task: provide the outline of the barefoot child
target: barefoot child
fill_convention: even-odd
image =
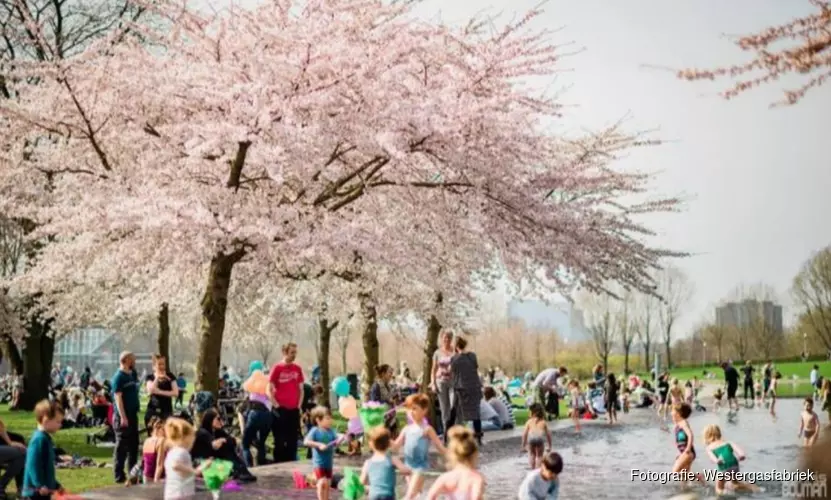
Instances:
[[[569,414],[575,425],[575,431],[580,433],[581,429],[580,424],[581,411],[585,406],[579,383],[575,378],[568,383],[570,395],[569,408]]]
[[[312,458],[315,475],[317,479],[316,487],[318,500],[329,500],[330,485],[333,475],[333,467],[334,449],[338,439],[332,428],[332,418],[327,407],[318,406],[311,410],[309,417],[314,425],[304,439],[304,445],[312,450],[313,454]]]
[[[672,407],[672,419],[674,423],[673,438],[679,454],[673,466],[672,472],[690,471],[691,466],[696,457],[694,446],[694,438],[692,430],[687,419],[688,419],[692,412],[692,408],[687,403],[682,403]],[[698,479],[703,480],[699,475]]]
[[[775,417],[775,409],[776,397],[779,381],[782,377],[780,372],[777,371],[770,382],[770,386],[768,391],[768,395],[770,399],[770,414]]]
[[[831,379],[825,378],[823,381],[821,390],[820,395],[822,403],[822,410],[826,412],[831,423]]]
[[[462,500],[483,500],[485,493],[485,480],[481,473],[476,470],[478,458],[478,448],[474,433],[470,430],[460,426],[455,426],[448,431],[449,439],[447,459],[452,469],[440,476],[432,485],[427,496],[427,500],[436,500],[442,497]]]
[[[607,412],[608,421],[611,425],[617,423],[617,413],[619,406],[619,398],[618,393],[619,389],[619,385],[613,373],[609,373],[606,380],[604,390],[604,401]]]
[[[547,442],[549,452],[552,447],[552,437],[545,418],[545,413],[542,405],[535,403],[529,408],[530,418],[526,423],[522,439],[522,449],[527,451],[529,459],[529,465],[532,470],[537,468],[543,457],[544,446]]]
[[[754,385],[755,398],[755,402],[756,406],[761,407],[763,404],[763,400],[762,385],[761,380],[757,379]]]
[[[373,452],[372,457],[365,462],[360,477],[362,484],[369,485],[368,500],[395,500],[396,469],[403,474],[410,474],[410,469],[397,458],[389,456],[388,452],[392,442],[390,431],[383,425],[370,430],[369,437],[369,445]]]
[[[429,467],[428,457],[429,447],[431,442],[441,454],[445,454],[446,450],[434,429],[429,425],[425,423],[425,416],[429,410],[430,402],[428,396],[422,393],[409,395],[405,402],[405,406],[413,423],[409,424],[404,428],[393,446],[398,450],[403,444],[404,456],[404,462],[412,472],[408,484],[406,499],[415,499],[421,494],[424,482],[424,473]]]
[[[562,457],[558,454],[554,452],[549,452],[542,461],[540,469],[529,472],[521,484],[519,489],[518,496],[519,500],[557,500],[559,491],[559,475],[562,471],[563,467]]]
[[[725,484],[729,481],[733,486],[736,491],[749,491],[753,492],[761,490],[754,485],[742,482],[735,479],[736,475],[740,471],[739,466],[739,462],[745,459],[745,452],[734,443],[723,441],[720,427],[714,424],[710,424],[704,429],[703,433],[704,441],[707,446],[707,453],[711,460],[717,464],[718,473],[716,484],[716,492],[719,496],[724,493]]]
[[[211,459],[204,461],[196,468],[192,468],[192,458],[190,452],[196,438],[196,434],[193,426],[184,420],[176,418],[169,418],[165,424],[165,434],[169,447],[164,462],[165,481],[164,486],[164,500],[189,499],[195,497],[195,476],[200,474],[203,469],[210,466]]]
[[[720,387],[718,388],[717,388],[713,395],[714,401],[714,405],[713,410],[717,413],[720,409],[722,404],[722,400],[724,393]]]
[[[152,417],[148,423],[151,434],[145,441],[142,448],[142,465],[144,484],[160,481],[164,471],[165,443],[164,424],[162,420],[157,417]]]
[[[27,449],[21,489],[23,498],[34,500],[51,500],[53,493],[62,493],[63,489],[56,479],[55,468],[56,459],[52,437],[61,427],[63,419],[63,410],[60,403],[44,400],[36,405],[34,412],[37,423],[37,430],[33,433]]]
[[[803,446],[808,447],[813,446],[819,437],[820,429],[819,420],[817,415],[813,409],[813,399],[809,397],[804,400],[804,409],[801,414],[799,436],[803,438]]]

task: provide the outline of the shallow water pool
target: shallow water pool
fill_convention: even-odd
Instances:
[[[660,430],[657,419],[653,425],[636,425],[626,428],[626,415],[621,415],[621,429],[613,432],[603,426],[586,426],[579,437],[568,428],[556,432],[554,447],[563,457],[565,468],[561,478],[560,499],[598,499],[613,498],[666,499],[685,492],[696,492],[701,499],[716,498],[713,485],[706,487],[686,487],[672,482],[665,484],[633,478],[633,469],[658,473],[670,471],[677,454],[671,433]],[[703,427],[711,423],[718,423],[726,440],[734,442],[745,450],[747,458],[742,464],[742,471],[766,472],[771,471],[796,471],[801,446],[798,431],[802,400],[780,400],[777,404],[777,420],[773,419],[765,408],[742,408],[734,418],[728,419],[727,411],[694,413],[690,421],[694,433],[697,458],[692,467],[695,472],[716,467],[706,455],[702,434]],[[527,471],[527,458],[518,452],[516,456],[492,462],[482,467],[488,481],[488,498],[514,498],[519,485]],[[766,491],[754,494],[752,498],[780,498],[787,496],[793,486],[774,481],[756,483]],[[822,425],[828,423],[821,417]]]

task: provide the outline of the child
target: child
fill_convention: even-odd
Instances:
[[[547,447],[550,452],[552,445],[552,437],[545,418],[545,411],[539,403],[531,405],[529,409],[530,417],[526,423],[522,439],[522,449],[527,450],[530,469],[533,470],[537,468],[543,457],[544,447],[547,441]]]
[[[826,378],[823,382],[821,392],[821,396],[823,403],[822,410],[827,412],[829,420],[831,422],[831,379]]]
[[[158,482],[162,477],[164,469],[165,447],[165,440],[164,423],[159,417],[152,417],[148,423],[148,427],[151,431],[151,436],[146,439],[143,445],[142,454],[143,475],[144,483]]]
[[[542,461],[541,468],[528,473],[520,486],[518,494],[519,500],[557,500],[559,491],[559,482],[558,477],[563,468],[562,456],[554,452],[549,452]]]
[[[374,455],[364,463],[360,478],[362,484],[369,485],[368,500],[395,500],[396,469],[407,476],[412,471],[397,458],[388,456],[388,451],[392,444],[391,432],[384,426],[374,427],[369,434],[369,443]]]
[[[183,401],[187,386],[187,382],[183,372],[180,372],[177,377],[176,382],[177,386],[179,390],[176,402],[176,406],[179,408],[183,408]]]
[[[666,419],[667,410],[669,406],[668,401],[670,386],[667,379],[668,375],[666,374],[662,374],[658,377],[657,390],[659,398],[659,403],[657,411],[663,426]]]
[[[692,406],[694,403],[694,393],[692,383],[690,380],[687,380],[684,387],[684,402]]]
[[[630,405],[630,400],[631,392],[628,386],[625,386],[622,391],[622,405],[624,414],[629,413]]]
[[[478,448],[474,433],[470,430],[461,426],[455,426],[448,431],[449,440],[447,458],[452,469],[438,477],[429,490],[426,500],[436,500],[443,496],[456,499],[475,500],[483,500],[485,493],[485,480],[481,473],[476,470],[478,455]]]
[[[755,404],[759,407],[763,406],[763,399],[762,386],[761,382],[758,378],[754,384],[755,400],[756,398]]]
[[[775,412],[776,394],[778,387],[779,381],[782,377],[780,372],[777,371],[771,381],[770,386],[768,390],[768,395],[770,399],[770,413],[775,419]]]
[[[613,373],[609,373],[604,388],[604,401],[607,413],[608,420],[611,425],[617,423],[617,413],[619,405],[618,394],[619,386]]]
[[[332,418],[327,407],[317,406],[310,413],[310,418],[314,425],[304,439],[304,445],[313,451],[313,460],[314,472],[317,479],[317,499],[322,500],[328,500],[331,480],[333,476],[333,462],[334,448],[337,442],[337,437],[332,428]]]
[[[330,489],[337,490],[341,484],[343,478],[343,474],[337,473],[333,473],[333,477],[330,481]],[[317,482],[317,478],[313,472],[305,475],[304,479],[306,487],[316,488]]]
[[[569,410],[569,414],[575,425],[575,430],[577,433],[581,431],[580,423],[581,411],[585,407],[580,389],[579,382],[575,379],[570,381],[568,385],[570,393]]]
[[[713,397],[714,399],[714,412],[718,412],[722,404],[722,399],[724,394],[721,388],[720,387],[715,390]]]
[[[692,408],[687,403],[682,403],[672,407],[672,419],[674,423],[673,438],[679,454],[674,463],[672,472],[689,471],[692,464],[696,457],[694,446],[694,438],[692,430],[687,419],[688,419],[692,412]],[[699,475],[698,480],[703,480]]]
[[[714,424],[707,425],[703,432],[705,444],[707,445],[707,453],[711,460],[717,464],[718,471],[724,474],[735,474],[739,472],[739,462],[745,459],[745,452],[734,443],[723,441],[720,427]],[[740,491],[761,491],[756,486],[733,479],[731,482],[735,490]],[[716,487],[716,493],[721,496],[724,492],[724,488],[728,478],[723,475],[717,480]]]
[[[22,498],[34,500],[50,500],[53,493],[62,494],[64,490],[57,481],[55,473],[55,465],[56,461],[54,444],[52,437],[61,427],[64,415],[63,409],[59,403],[44,400],[36,405],[34,412],[37,423],[37,429],[33,434],[27,447],[22,487]]]
[[[193,469],[190,451],[196,438],[196,433],[192,425],[183,419],[175,418],[168,418],[164,427],[164,431],[169,447],[164,462],[164,472],[165,476],[164,489],[164,499],[167,500],[192,498],[195,494],[195,476],[201,474],[203,469],[210,466],[211,460],[209,459],[201,463],[197,468]]]
[[[430,406],[429,398],[421,393],[408,396],[405,402],[405,406],[408,410],[409,416],[413,423],[407,425],[401,432],[394,445],[396,449],[404,446],[404,463],[412,472],[407,488],[406,499],[415,499],[422,493],[424,478],[423,473],[429,468],[428,457],[429,448],[431,441],[440,453],[445,454],[446,450],[435,431],[431,426],[425,423],[425,418]]]
[[[817,441],[820,431],[819,419],[813,408],[813,399],[809,397],[804,400],[804,410],[801,415],[800,424],[799,436],[803,438],[803,446],[807,447],[812,446]]]
[[[681,388],[679,379],[673,378],[671,382],[669,393],[670,397],[671,405],[674,406],[678,405],[684,402],[684,396],[682,388]]]

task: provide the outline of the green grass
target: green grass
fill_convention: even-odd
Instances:
[[[84,428],[80,429],[62,429],[54,436],[56,446],[64,449],[68,454],[91,458],[98,463],[112,464],[113,448],[105,448],[87,444],[85,437],[96,429]],[[78,493],[94,489],[113,485],[113,476],[111,467],[104,468],[60,469],[57,472],[58,479],[67,490],[74,493]],[[0,418],[6,426],[9,431],[21,434],[28,440],[36,427],[36,423],[31,412],[11,411],[4,404],[0,409]],[[513,410],[518,426],[524,425],[528,417],[528,411],[522,408]],[[335,427],[340,432],[345,432],[347,423],[340,415],[335,414]],[[399,421],[402,425],[406,423],[406,414],[401,410],[398,414]],[[561,402],[561,416],[566,414],[565,408]],[[143,422],[143,415],[139,415],[139,422]],[[299,456],[306,456],[303,452]]]

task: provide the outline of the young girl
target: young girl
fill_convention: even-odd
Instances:
[[[804,409],[801,415],[800,422],[799,436],[803,438],[803,446],[808,447],[813,445],[818,440],[820,428],[818,416],[813,409],[813,399],[809,397],[804,400]]]
[[[581,429],[580,423],[581,411],[584,409],[585,405],[583,401],[583,395],[580,390],[579,382],[575,379],[570,381],[568,385],[570,393],[569,410],[569,414],[575,425],[575,431],[580,433]]]
[[[628,386],[625,386],[622,391],[622,395],[621,397],[622,401],[622,405],[624,414],[629,413],[630,405],[630,390]]]
[[[734,443],[723,441],[720,427],[714,424],[707,425],[703,432],[704,441],[707,446],[707,453],[711,460],[716,463],[719,471],[724,474],[717,480],[716,487],[716,493],[721,496],[724,492],[724,488],[727,481],[726,475],[735,474],[739,472],[739,462],[746,458],[744,451]],[[748,491],[753,492],[761,490],[756,486],[733,479],[730,481],[736,491]]]
[[[527,451],[529,459],[529,465],[532,470],[536,469],[543,459],[544,446],[547,440],[548,449],[550,450],[552,446],[552,439],[550,430],[549,430],[542,405],[535,403],[529,409],[530,417],[526,423],[522,439],[522,449]]]
[[[674,423],[673,438],[679,454],[673,466],[672,472],[689,471],[692,464],[696,457],[694,446],[694,438],[692,430],[687,419],[688,419],[692,412],[691,406],[685,403],[681,403],[672,407],[672,419]],[[701,476],[697,476],[699,480],[702,480]]]
[[[158,482],[162,478],[164,470],[165,454],[165,434],[164,423],[159,417],[152,417],[147,425],[152,434],[145,441],[143,445],[142,452],[143,478],[145,483]]]
[[[672,379],[669,393],[670,397],[670,402],[673,407],[680,404],[684,402],[684,394],[682,388],[681,388],[679,379],[675,378]]]
[[[446,450],[434,429],[424,421],[430,405],[429,397],[424,394],[419,393],[408,396],[405,402],[412,423],[405,427],[395,442],[394,446],[397,450],[403,445],[404,455],[404,463],[412,472],[407,488],[406,499],[415,499],[422,493],[424,478],[423,473],[429,468],[428,455],[430,443],[432,443],[440,453],[445,454]]]
[[[821,391],[822,405],[822,410],[828,413],[829,422],[831,419],[831,379],[826,378],[823,382]]]
[[[362,484],[369,485],[368,500],[395,500],[396,469],[405,475],[410,473],[410,469],[397,458],[389,456],[388,451],[392,443],[391,434],[385,426],[374,427],[369,434],[369,445],[373,452],[373,456],[364,463],[360,478]]]
[[[694,392],[692,382],[689,380],[687,380],[684,387],[684,401],[692,407],[694,403]]]
[[[776,394],[778,387],[779,381],[782,377],[780,372],[777,371],[770,382],[770,386],[768,390],[768,395],[770,399],[770,413],[775,419],[775,412]]]
[[[203,462],[196,468],[192,468],[192,459],[190,454],[196,435],[193,426],[184,420],[177,418],[168,418],[164,427],[165,436],[169,444],[169,448],[164,461],[165,480],[164,487],[164,500],[191,499],[195,494],[195,476],[201,474],[202,470],[210,465],[210,459]]]
[[[477,442],[473,432],[465,427],[455,426],[448,431],[449,439],[447,459],[452,469],[438,477],[429,490],[426,500],[436,500],[442,496],[456,500],[483,500],[485,493],[485,479],[476,469],[478,454]]]
[[[763,406],[763,400],[762,385],[761,380],[757,379],[754,385],[755,399],[755,404],[759,407]]]

